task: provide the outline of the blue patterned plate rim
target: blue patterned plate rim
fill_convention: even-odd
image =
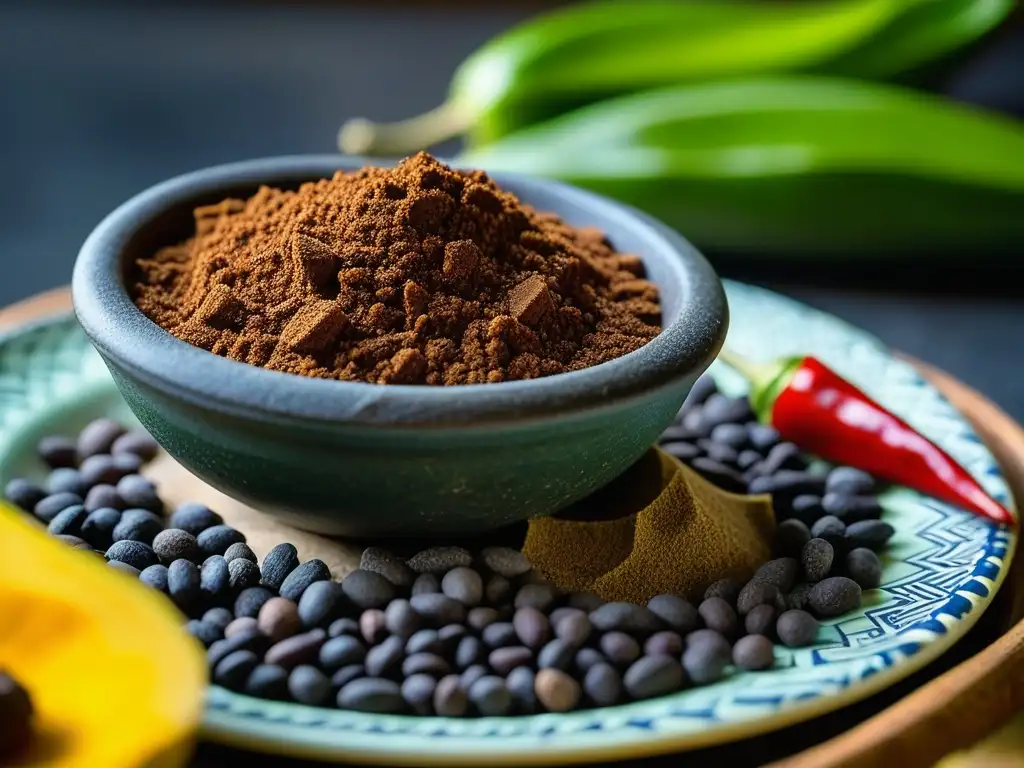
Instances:
[[[974,625],[1004,579],[1016,545],[1016,533],[902,488],[884,495],[885,518],[897,528],[886,562],[882,586],[861,610],[824,626],[817,645],[808,649],[777,649],[776,669],[768,672],[735,674],[719,683],[648,701],[569,714],[463,720],[372,715],[258,700],[213,687],[209,688],[203,737],[244,748],[301,757],[368,763],[418,765],[521,765],[604,761],[707,746],[778,729],[860,700],[894,683],[938,657]],[[758,360],[802,352],[816,354],[931,437],[969,468],[990,493],[1004,503],[1013,504],[998,465],[963,417],[908,364],[893,357],[877,340],[837,319],[765,290],[725,281],[733,320],[727,343],[735,350]],[[87,392],[116,389],[69,313],[36,320],[0,335],[0,407],[0,472],[10,463],[18,432]],[[712,369],[724,390],[741,391],[742,383],[717,363]],[[47,387],[46,395],[29,400],[3,396],[18,388]],[[49,365],[26,376],[26,361],[30,358]],[[56,350],[76,352],[56,361]]]

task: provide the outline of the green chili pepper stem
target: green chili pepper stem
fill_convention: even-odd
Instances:
[[[472,111],[462,107],[456,102],[446,102],[435,109],[408,119],[391,123],[377,123],[361,118],[352,119],[343,124],[338,134],[338,146],[342,153],[379,156],[402,155],[423,149],[454,137],[466,131],[474,121]]]
[[[771,423],[772,408],[778,396],[792,380],[793,375],[800,366],[804,358],[801,356],[785,358],[768,363],[755,363],[744,358],[727,349],[723,349],[717,358],[733,369],[747,380],[750,388],[749,398],[752,407],[760,422]]]

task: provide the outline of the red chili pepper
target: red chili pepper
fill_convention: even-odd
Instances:
[[[971,475],[943,450],[819,361],[809,356],[786,359],[764,366],[749,363],[723,351],[721,359],[746,377],[751,385],[751,403],[759,418],[775,427],[784,438],[827,461],[859,468],[876,476],[962,507],[999,523],[1014,524],[1016,519],[1009,511],[989,496]]]

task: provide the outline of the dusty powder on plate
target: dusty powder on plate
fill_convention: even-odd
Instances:
[[[370,167],[285,191],[264,187],[247,200],[229,200],[195,210],[195,237],[138,260],[133,297],[144,313],[180,339],[226,357],[275,370],[316,377],[379,383],[451,385],[534,378],[593,366],[638,349],[661,330],[657,287],[643,278],[642,264],[636,256],[617,253],[598,230],[572,228],[553,215],[534,211],[480,172],[456,172],[422,152],[391,169]]]

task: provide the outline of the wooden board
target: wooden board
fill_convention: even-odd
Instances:
[[[901,768],[929,767],[943,756],[973,744],[1006,723],[1024,704],[1024,569],[1019,559],[1004,587],[999,604],[1006,615],[996,626],[1010,628],[973,656],[836,738],[770,764],[776,768],[852,768],[856,766],[897,765]],[[286,527],[214,491],[169,459],[162,459],[154,473],[172,499],[199,498],[213,503],[229,523],[244,530],[260,557],[273,543],[290,538],[302,551],[304,557],[319,557],[341,572],[354,567],[359,549],[342,542],[333,542]],[[1016,498],[1024,500],[1024,430],[985,397],[936,369],[918,361],[911,361],[971,422],[1001,464]],[[0,329],[66,311],[71,305],[67,289],[60,288],[0,310]],[[221,749],[211,753],[200,752],[199,764],[213,766],[229,759],[246,760],[251,766],[270,764]],[[786,754],[785,750],[773,750],[769,753]]]

